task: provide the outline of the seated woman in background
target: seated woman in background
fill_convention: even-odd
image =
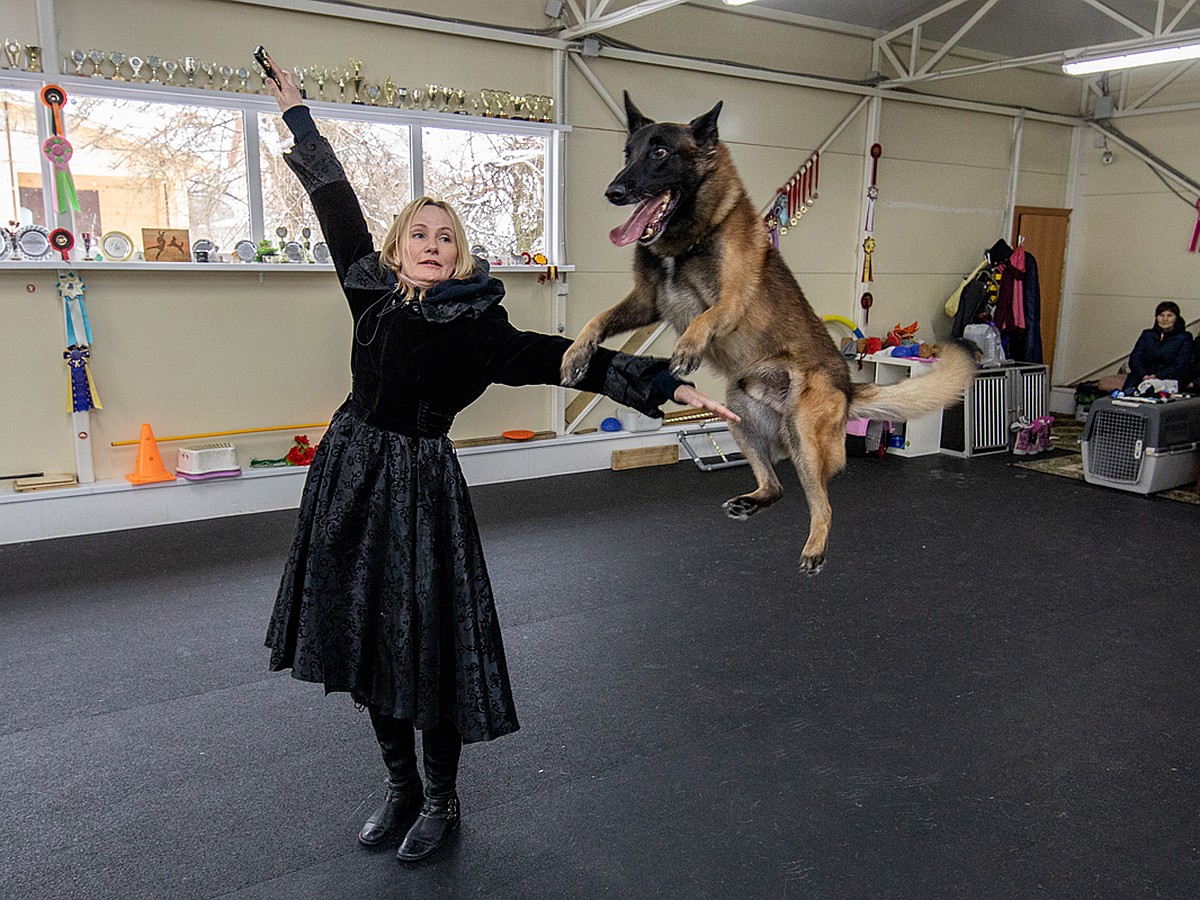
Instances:
[[[1186,330],[1179,306],[1174,301],[1163,301],[1156,306],[1154,326],[1143,331],[1129,357],[1129,372],[1123,387],[1125,394],[1136,390],[1139,384],[1148,379],[1176,380],[1181,388],[1191,381],[1193,345],[1192,337]]]

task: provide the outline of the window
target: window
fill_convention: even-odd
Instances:
[[[425,190],[428,195],[451,203],[462,217],[470,244],[484,246],[489,258],[520,264],[519,253],[547,253],[545,201],[546,138],[540,135],[500,134],[427,128],[423,132]]]
[[[3,132],[0,152],[0,226],[16,225],[45,224],[45,215],[42,198],[41,154],[35,119],[35,96],[32,92],[0,90],[0,128]]]
[[[410,145],[408,126],[314,117],[322,134],[329,140],[359,198],[367,224],[377,247],[381,245],[393,219],[411,198]],[[290,238],[298,239],[301,227],[312,227],[315,241],[319,230],[311,205],[299,181],[283,160],[283,151],[292,144],[290,131],[278,115],[259,115],[264,222],[266,237],[273,238],[278,227],[285,227]]]
[[[64,111],[67,134],[74,151],[70,165],[83,208],[76,222],[77,232],[96,234],[114,230],[125,232],[140,248],[143,227],[189,229],[189,239],[209,238],[223,249],[250,235],[248,184],[241,113],[235,110],[71,95]],[[94,191],[97,201],[84,205],[86,193]]]

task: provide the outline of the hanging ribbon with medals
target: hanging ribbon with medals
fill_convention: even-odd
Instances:
[[[877,186],[877,173],[878,161],[882,153],[882,146],[878,143],[874,143],[870,149],[870,154],[872,158],[872,167],[871,180],[867,190],[868,201],[866,219],[864,230],[869,233],[873,231],[874,225],[874,219],[875,203],[879,195],[879,190]]]
[[[85,286],[73,271],[60,275],[56,285],[64,305],[68,346],[63,355],[69,370],[69,411],[79,412],[103,408],[89,367],[92,333],[84,299]]]
[[[54,171],[58,213],[65,213],[68,209],[79,212],[80,208],[73,180],[68,163],[73,153],[73,148],[64,136],[62,109],[66,101],[65,91],[59,86],[51,84],[45,86],[40,93],[41,100],[52,111],[52,136],[46,139],[42,146],[42,151],[53,167]]]
[[[798,225],[800,219],[813,205],[818,197],[819,169],[819,152],[814,151],[805,162],[776,193],[774,199],[763,217],[774,247],[778,250],[780,234],[786,234]]]
[[[1198,199],[1196,203],[1197,215],[1197,222],[1195,226],[1191,242],[1189,248],[1189,252],[1197,252],[1198,247],[1198,243],[1200,243],[1200,199]]]

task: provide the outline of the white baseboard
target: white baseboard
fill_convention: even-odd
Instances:
[[[1066,386],[1052,386],[1050,392],[1049,404],[1051,413],[1073,416],[1076,411],[1075,388]]]
[[[0,544],[6,544],[127,529],[297,507],[308,469],[296,467],[245,470],[240,476],[191,482],[182,479],[135,487],[123,479],[27,493],[13,493],[10,486],[0,493]],[[612,451],[678,443],[678,433],[698,427],[693,423],[647,432],[602,432],[520,443],[459,449],[458,456],[468,483],[477,485],[611,468]],[[716,435],[723,453],[737,450],[726,431]]]

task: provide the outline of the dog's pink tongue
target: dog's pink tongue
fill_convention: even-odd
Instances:
[[[629,219],[624,225],[615,228],[610,231],[610,240],[617,246],[625,246],[640,238],[649,222],[653,217],[661,198],[653,198],[640,202]]]

